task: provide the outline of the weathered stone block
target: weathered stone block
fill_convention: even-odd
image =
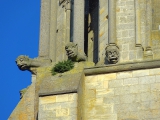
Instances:
[[[95,107],[96,115],[102,115],[102,117],[105,113],[109,114],[113,113],[113,105],[111,104],[109,105],[96,105]]]
[[[130,93],[138,93],[139,91],[139,85],[134,85],[130,86]]]
[[[139,84],[150,84],[155,83],[155,76],[146,76],[142,77],[139,77]]]
[[[132,77],[132,72],[128,71],[130,72],[123,72],[117,73],[117,79],[128,78]]]
[[[103,88],[108,88],[108,81],[104,81],[103,84]]]
[[[85,93],[85,97],[86,99],[91,98],[96,98],[96,89],[89,89],[91,90],[86,90]]]
[[[69,116],[69,109],[68,108],[64,108],[62,109],[56,109],[56,117],[67,116]]]
[[[155,78],[157,83],[158,82],[159,84],[160,80],[160,75],[156,75]]]
[[[47,104],[56,102],[56,96],[48,96],[44,97],[40,97],[39,100],[39,104],[43,105],[41,104]]]
[[[128,95],[124,95],[120,96],[120,99],[121,103],[133,103],[136,99],[136,95],[134,94],[130,94]]]
[[[78,97],[78,94],[76,93],[71,93],[73,94],[68,94],[68,101],[77,101]]]
[[[148,84],[141,84],[143,85],[139,85],[139,92],[148,92],[152,89],[150,89],[150,85]]]
[[[96,96],[103,96],[109,93],[113,93],[113,91],[108,89],[96,89]]]
[[[56,95],[56,102],[67,102],[68,100],[68,94],[65,94],[61,95]]]
[[[136,51],[130,51],[129,54],[129,60],[135,60],[136,58],[136,53],[137,55]]]
[[[42,83],[40,87],[39,94],[40,96],[43,95],[57,94],[64,93],[76,92],[78,88],[79,83],[80,79],[81,81],[82,73],[70,74],[66,74],[66,76],[64,72],[64,75],[60,76],[56,75],[58,76],[53,76],[45,78]]]
[[[123,85],[135,85],[139,83],[138,78],[127,78],[123,80]]]
[[[116,95],[122,95],[129,94],[130,93],[130,89],[129,86],[122,86],[124,87],[120,87],[114,88],[115,94]]]
[[[116,96],[104,96],[103,102],[106,104],[120,104],[120,96],[118,95]]]
[[[144,92],[146,93],[141,93],[141,101],[145,102],[146,101],[150,101],[151,100],[151,96],[150,92]]]
[[[155,84],[151,84],[151,91],[160,91],[160,83],[153,83]]]
[[[93,75],[91,76],[86,76],[85,78],[85,82],[88,83],[97,82],[98,76]]]
[[[160,101],[150,101],[150,105],[149,103],[150,107],[150,109],[156,110],[154,109],[160,109]]]
[[[123,86],[123,79],[118,79],[120,80],[115,80],[109,81],[109,88],[113,88]]]
[[[145,76],[149,75],[149,70],[136,70],[134,71],[133,71],[132,75],[133,73],[133,77]]]
[[[97,75],[97,80],[100,81],[108,80],[116,78],[116,74],[107,74],[109,75],[103,74],[99,74],[101,75]]]

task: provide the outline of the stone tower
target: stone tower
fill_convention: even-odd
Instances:
[[[21,55],[16,59],[17,64],[20,70],[29,70],[32,74],[32,83],[28,88],[21,90],[21,100],[11,114],[8,120],[92,120],[160,120],[160,0],[41,0],[41,12],[39,52],[39,57],[32,59],[27,56]],[[63,73],[59,73],[53,76],[50,71],[58,62],[67,60],[68,59],[74,62],[74,68],[71,70]]]

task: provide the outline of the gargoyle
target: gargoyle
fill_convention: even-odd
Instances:
[[[65,47],[66,52],[69,60],[71,60],[75,62],[86,61],[87,59],[86,55],[84,55],[86,54],[79,51],[78,50],[78,45],[73,43],[74,42],[69,42]]]
[[[51,64],[51,60],[50,59],[46,59],[38,58],[32,59],[25,55],[21,55],[17,57],[16,62],[17,65],[20,70],[25,71],[26,70],[30,71],[30,72],[35,74],[35,73],[32,68],[34,68],[44,66]]]
[[[116,44],[111,45],[113,44],[109,45],[108,45],[105,50],[106,50],[106,58],[108,61],[108,63],[112,64],[116,64],[118,62],[119,58],[119,50],[118,46],[114,45]]]

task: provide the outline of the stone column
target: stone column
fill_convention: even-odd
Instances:
[[[73,13],[74,11],[73,15],[74,13],[73,18],[73,42],[77,44],[78,44],[78,48],[80,51],[84,51],[84,8],[85,0],[74,0],[74,5],[73,9],[74,9]]]
[[[66,3],[65,7],[66,15],[66,42],[70,42],[70,28],[71,14],[71,0],[67,0]]]
[[[109,45],[107,46],[105,50],[106,50],[106,57],[108,61],[108,62],[105,63],[108,64],[116,64],[119,60],[119,48],[116,44],[116,3],[115,1],[117,0],[108,0],[108,15],[109,13],[108,22],[108,28],[109,26],[108,35]],[[108,58],[111,56],[108,55],[108,51],[110,51],[110,53],[112,53],[113,60],[114,58],[116,59],[112,61],[112,60],[109,60],[112,58]]]
[[[139,0],[135,0],[135,13],[136,23],[135,22],[136,26],[135,32],[137,34],[135,35],[136,37],[136,46],[141,46],[141,19],[140,8],[140,4]]]
[[[50,60],[51,58],[53,62],[56,62],[56,44],[57,32],[56,34],[57,26],[57,0],[51,0],[51,10],[50,17],[51,15],[50,24],[50,40],[49,45],[50,43],[50,49],[49,54]]]
[[[151,37],[152,23],[152,0],[147,0],[146,3],[146,26],[145,31],[146,29],[145,33],[146,31],[146,39],[145,43],[146,41],[145,48],[146,46],[144,53],[144,59],[145,59],[149,60],[147,59],[153,59],[153,55],[151,47]]]
[[[99,61],[97,65],[104,65],[105,49],[103,48],[107,47],[105,46],[109,44],[108,41],[109,41],[108,38],[108,30],[109,32],[108,26],[108,22],[109,24],[108,19],[108,5],[109,7],[108,2],[108,0],[99,0],[99,29],[98,27],[99,33],[99,40],[98,38],[99,46],[99,53],[98,58],[99,56]]]
[[[109,2],[108,8],[109,6],[109,12],[108,10],[109,14],[109,19],[108,23],[109,27],[108,25],[109,29],[108,33],[109,35],[108,34],[109,38],[109,44],[115,44],[116,40],[116,4],[115,0],[111,0],[107,1]]]
[[[40,33],[39,48],[39,57],[43,57],[48,58],[49,56],[49,48],[50,32],[50,12],[51,8],[50,3],[51,5],[51,0],[41,0],[41,10],[40,25]]]
[[[71,40],[70,36],[71,32],[70,33],[71,29],[70,30],[71,26],[71,4],[72,6],[71,0],[59,0],[60,7],[61,6],[64,10],[64,22],[63,20],[64,26],[64,32],[63,30],[64,34],[63,32],[64,36],[64,39],[63,44],[65,45],[71,41],[70,38]],[[65,54],[62,56],[65,61],[67,58],[68,58],[66,54]],[[64,48],[63,51],[64,54],[66,52]]]
[[[136,46],[137,54],[137,59],[143,59],[143,49],[142,44],[141,29],[141,13],[140,4],[140,0],[135,0],[135,19],[136,17],[135,22],[135,38],[136,36],[135,41],[136,45],[134,46]]]

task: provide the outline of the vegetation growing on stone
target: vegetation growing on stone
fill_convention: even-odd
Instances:
[[[63,73],[70,70],[74,68],[74,62],[70,60],[65,61],[59,62],[56,64],[55,65],[52,69],[52,71],[51,69],[52,75],[54,75],[58,73]]]

